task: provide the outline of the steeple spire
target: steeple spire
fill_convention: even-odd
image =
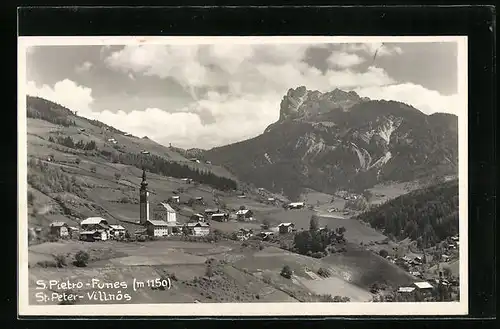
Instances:
[[[146,173],[144,167],[143,170],[142,179],[141,186],[142,188],[146,188],[148,184],[146,180]]]

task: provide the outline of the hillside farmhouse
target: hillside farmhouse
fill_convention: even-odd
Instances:
[[[211,219],[215,221],[222,222],[227,222],[229,217],[229,215],[225,213],[216,213],[211,215]]]
[[[205,217],[206,215],[209,219],[211,216],[212,215],[219,212],[219,209],[205,209],[204,214],[205,212]]]
[[[54,222],[50,224],[50,233],[58,237],[62,238],[66,238],[70,236],[70,230],[68,224],[67,224],[63,222]]]
[[[238,239],[242,241],[245,240],[249,239],[253,234],[253,230],[249,229],[241,228],[237,231],[236,235]]]
[[[176,223],[177,221],[176,216],[176,212],[168,203],[160,202],[154,207],[153,212],[153,220],[158,221],[165,221],[169,223]]]
[[[104,241],[108,239],[108,233],[106,230],[100,229],[98,230],[87,230],[80,232],[80,240],[91,242],[96,241]]]
[[[209,234],[210,232],[210,226],[208,223],[204,222],[200,222],[196,223],[189,223],[185,224],[186,229],[187,227],[188,233],[189,235],[198,236],[205,236]]]
[[[247,209],[241,209],[236,212],[237,218],[240,221],[248,221],[253,220],[253,213],[251,210]]]
[[[279,233],[282,234],[290,233],[294,231],[295,229],[295,225],[292,223],[282,223],[278,225]]]
[[[289,203],[288,206],[289,209],[301,209],[305,207],[305,203],[303,202],[292,202],[294,203]]]
[[[87,231],[98,230],[109,230],[110,228],[108,221],[100,217],[90,217],[80,222],[80,226],[81,226],[83,230]]]
[[[180,202],[180,196],[176,195],[172,196],[171,197],[172,202],[179,204]]]
[[[268,231],[263,231],[265,232],[260,232],[259,235],[263,240],[266,240],[272,237],[273,235],[274,237],[274,232]]]
[[[126,230],[123,226],[119,225],[112,225],[114,224],[110,225],[110,233],[111,237],[119,238],[120,237],[124,237],[125,235]]]
[[[434,287],[429,283],[425,281],[421,281],[423,282],[415,282],[414,285],[417,289],[418,290],[422,297],[426,298],[431,296],[434,289]]]

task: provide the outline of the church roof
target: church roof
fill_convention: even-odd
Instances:
[[[168,203],[160,202],[160,205],[164,207],[167,211],[171,213],[174,212],[175,214],[175,211]]]

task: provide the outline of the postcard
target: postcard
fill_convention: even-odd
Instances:
[[[95,316],[100,315],[222,316],[457,315],[468,313],[467,184],[467,37],[171,37],[18,37],[18,141],[19,315]]]

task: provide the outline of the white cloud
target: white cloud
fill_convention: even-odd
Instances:
[[[50,86],[46,85],[38,86],[33,81],[29,81],[26,86],[28,95],[40,97],[57,103],[68,108],[73,111],[78,111],[81,116],[92,112],[91,106],[94,101],[91,88],[77,85],[76,83],[68,79],[56,82],[54,86]]]
[[[335,67],[346,68],[358,65],[364,62],[366,60],[356,54],[349,53],[337,51],[335,51],[328,57],[327,61],[331,66]]]
[[[382,99],[399,101],[410,105],[427,114],[438,112],[450,113],[458,115],[459,103],[459,99],[458,95],[442,95],[436,91],[427,89],[420,85],[409,83],[402,84],[395,84],[382,87],[369,87],[354,89],[361,96],[379,100]]]
[[[92,62],[86,61],[85,62],[75,68],[75,69],[77,73],[81,73],[88,72],[93,66]]]
[[[278,119],[278,113],[275,106],[280,99],[267,98],[261,99],[245,99],[228,97],[212,92],[208,97],[180,110],[179,112],[171,113],[155,108],[149,108],[143,111],[133,111],[129,113],[105,111],[98,114],[97,119],[138,136],[147,136],[165,145],[172,143],[172,145],[186,148],[193,147],[209,148],[253,137],[261,133],[269,123]],[[215,122],[210,124],[203,124],[200,116],[205,110],[215,118]]]
[[[173,114],[159,109],[153,108],[127,113],[123,111],[105,111],[99,112],[93,111],[91,107],[94,102],[91,88],[81,86],[70,80],[66,79],[52,86],[44,85],[38,86],[32,81],[27,82],[27,94],[44,98],[62,105],[73,111],[78,111],[78,115],[89,118],[98,120],[138,136],[148,136],[165,145],[169,143],[182,147],[211,147],[249,138],[256,136],[264,130],[270,122],[277,120],[278,116],[277,108],[281,95],[270,94],[245,98],[237,98],[213,92],[208,93],[206,98],[193,103],[189,106],[180,109]],[[205,112],[214,118],[215,122],[211,124],[203,124],[201,117]]]

